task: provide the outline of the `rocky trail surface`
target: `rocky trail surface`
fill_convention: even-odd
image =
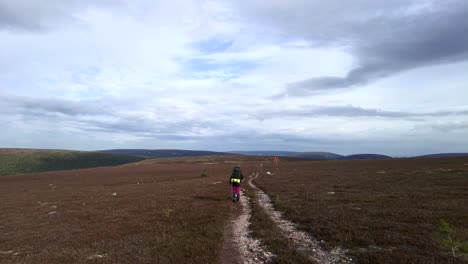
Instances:
[[[338,247],[328,251],[323,249],[320,242],[305,232],[298,230],[295,224],[285,218],[282,213],[274,209],[273,205],[269,196],[255,185],[253,181],[259,176],[259,172],[250,175],[247,181],[249,186],[255,193],[258,201],[250,201],[246,195],[241,196],[239,204],[233,204],[234,208],[232,213],[230,224],[225,231],[225,240],[220,260],[221,264],[234,263],[242,263],[246,264],[255,263],[268,263],[272,262],[274,255],[258,240],[251,236],[249,228],[252,209],[250,202],[257,202],[281,231],[283,236],[290,241],[296,250],[318,264],[353,263],[356,261],[345,255],[346,251]],[[231,253],[230,257],[225,256]]]
[[[258,203],[279,228],[287,239],[293,243],[298,252],[300,252],[316,262],[322,264],[347,263],[354,263],[353,259],[345,255],[346,251],[338,246],[330,251],[324,250],[321,246],[319,241],[303,231],[298,230],[295,224],[285,218],[282,213],[274,209],[273,205],[269,196],[254,184],[253,180],[259,176],[259,173],[255,173],[248,181],[249,186],[256,193],[256,197],[258,197]]]
[[[270,263],[272,259],[273,255],[271,252],[267,251],[260,241],[254,238],[250,234],[250,228],[251,208],[249,199],[246,195],[241,195],[239,203],[233,204],[234,208],[230,222],[232,222],[225,231],[225,237],[220,259],[220,263],[224,264],[231,263],[256,264],[259,263]]]

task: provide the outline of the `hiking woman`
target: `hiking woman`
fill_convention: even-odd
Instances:
[[[243,180],[243,176],[241,170],[239,166],[235,166],[230,177],[230,184],[232,187],[232,198],[233,198],[232,202],[238,202],[240,198],[240,187],[241,183]]]

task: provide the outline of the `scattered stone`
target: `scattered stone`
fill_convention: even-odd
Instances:
[[[332,195],[336,194],[334,193],[336,192],[327,192],[327,194]]]
[[[214,184],[212,185],[223,183],[220,181],[216,181],[218,182],[213,182],[210,184]]]
[[[52,211],[47,214],[50,216],[55,215],[57,212],[56,211]]]
[[[116,196],[117,196],[117,193],[115,192],[111,195]]]
[[[13,250],[3,251],[0,250],[0,254],[5,255],[15,254],[14,253],[14,251]]]
[[[266,251],[265,247],[261,245],[260,241],[250,236],[250,231],[249,229],[251,213],[251,208],[249,199],[245,195],[241,195],[240,199],[240,203],[242,206],[242,212],[234,222],[233,230],[233,234],[235,234],[235,238],[233,240],[237,243],[243,264],[270,263],[274,255],[270,252]]]
[[[97,259],[101,259],[108,256],[108,254],[99,254],[97,253],[92,255],[87,258],[88,260]]]

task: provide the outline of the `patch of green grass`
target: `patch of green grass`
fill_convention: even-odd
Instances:
[[[144,158],[124,155],[108,154],[96,152],[61,151],[19,151],[1,155],[0,156],[0,176],[11,175],[22,173],[32,173],[50,171],[77,169],[97,167],[108,166],[114,166],[144,160]]]

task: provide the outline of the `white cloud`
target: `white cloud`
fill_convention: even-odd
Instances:
[[[389,2],[363,1],[356,5],[343,5],[341,1],[260,1],[250,2],[200,1],[104,1],[97,4],[93,1],[49,1],[38,6],[31,1],[0,1],[0,51],[0,121],[4,124],[0,146],[96,149],[121,147],[160,148],[194,148],[222,150],[245,149],[324,150],[346,153],[371,151],[397,155],[460,150],[460,145],[468,143],[461,135],[466,132],[467,115],[449,113],[466,111],[467,87],[466,60],[426,67],[412,63],[381,78],[345,89],[289,94],[302,96],[275,97],[292,84],[325,76],[344,77],[363,62],[360,43],[369,40],[367,33],[376,33],[369,21],[378,18],[389,24],[395,16],[415,16],[428,13],[435,14],[446,7],[433,6],[430,1],[393,1]],[[395,31],[381,26],[382,38]],[[420,139],[437,143],[439,148],[426,146]],[[432,116],[422,116],[417,113],[439,113]],[[437,51],[422,54],[426,58]],[[447,5],[457,4],[456,0],[450,0]],[[438,36],[426,32],[430,39]],[[349,30],[349,35],[336,37]]]

